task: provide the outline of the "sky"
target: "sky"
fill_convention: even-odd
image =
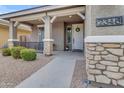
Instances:
[[[2,14],[16,11],[30,8],[37,7],[39,5],[0,5],[0,14]]]

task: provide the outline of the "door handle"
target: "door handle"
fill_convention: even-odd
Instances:
[[[74,41],[75,41],[73,37],[73,43],[74,45]]]

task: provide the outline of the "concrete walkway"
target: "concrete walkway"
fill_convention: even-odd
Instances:
[[[82,53],[70,52],[56,52],[55,54],[55,58],[49,63],[45,66],[36,72],[16,87],[19,88],[69,88],[71,83],[72,77],[74,71],[75,63],[77,59],[81,59],[83,57]]]

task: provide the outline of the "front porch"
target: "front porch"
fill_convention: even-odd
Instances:
[[[43,52],[45,56],[46,55],[52,55],[54,50],[57,51],[72,51],[74,50],[79,51],[79,50],[83,51],[84,49],[84,26],[85,20],[84,22],[85,16],[85,6],[65,6],[59,7],[61,6],[55,6],[58,7],[58,10],[46,11],[39,12],[34,14],[30,13],[25,15],[26,11],[20,12],[17,14],[18,16],[6,17],[4,19],[10,20],[9,34],[9,38],[8,43],[9,43],[9,47],[13,47],[15,45],[19,45],[27,47],[34,48]],[[32,33],[30,37],[30,41],[28,42],[19,42],[19,40],[17,40],[17,35],[16,30],[20,23],[26,24],[31,26],[32,28]],[[47,6],[48,8],[53,6]],[[35,12],[33,9],[32,12]],[[20,14],[19,16],[18,14]],[[2,16],[1,17],[2,19]],[[78,30],[80,31],[77,31]]]

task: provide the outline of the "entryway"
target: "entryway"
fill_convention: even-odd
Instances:
[[[75,24],[66,24],[65,29],[65,50],[68,51],[83,51],[83,43],[84,39],[83,41],[84,36],[83,38],[84,34],[84,29],[83,31],[84,27],[83,29],[83,23],[77,23]]]
[[[60,43],[58,43],[58,41],[62,43],[61,44],[63,47],[64,45],[64,50],[67,51],[81,52],[83,51],[84,37],[84,25],[81,21],[81,23],[65,23],[65,26],[63,28],[61,26],[60,29],[56,31],[57,26],[56,28],[54,25],[54,29],[53,31],[54,35],[53,39],[54,37],[53,50],[57,51],[56,50],[56,46],[58,50],[60,47]],[[39,26],[38,39],[39,37],[39,42],[43,42],[44,36],[44,26],[40,27]],[[65,31],[62,32],[62,29],[64,30],[65,27]],[[63,33],[64,32],[63,36],[61,33]],[[61,42],[64,41],[66,43]],[[61,38],[62,37],[64,38]],[[65,40],[62,40],[63,39]]]

